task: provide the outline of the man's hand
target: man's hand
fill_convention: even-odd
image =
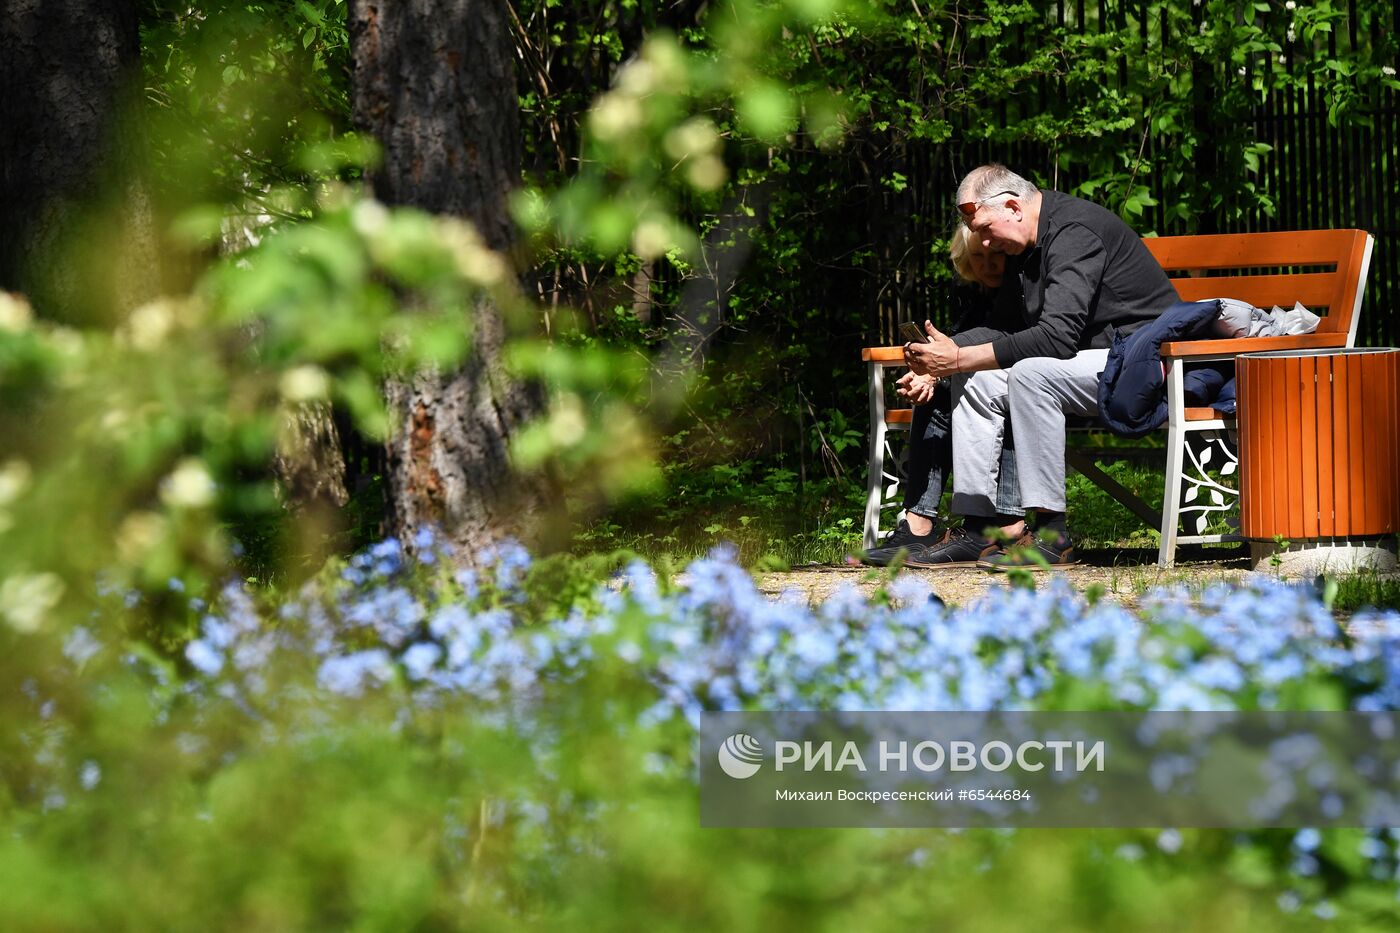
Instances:
[[[958,347],[951,339],[937,330],[930,321],[926,320],[924,326],[931,342],[923,343],[906,343],[904,349],[905,362],[914,373],[941,378],[958,372]]]
[[[899,396],[909,400],[914,405],[926,404],[932,398],[938,382],[936,377],[909,372],[901,376],[896,382],[896,391]]]

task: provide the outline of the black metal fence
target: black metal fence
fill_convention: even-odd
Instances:
[[[1375,235],[1376,243],[1360,317],[1358,342],[1369,346],[1394,344],[1400,337],[1396,323],[1400,294],[1400,94],[1381,86],[1370,89],[1348,116],[1334,122],[1329,118],[1326,89],[1311,76],[1301,88],[1272,90],[1255,98],[1247,118],[1255,139],[1270,146],[1252,177],[1259,190],[1276,206],[1272,216],[1262,209],[1205,211],[1186,223],[1169,215],[1168,207],[1180,197],[1169,179],[1148,176],[1143,179],[1158,202],[1133,221],[1138,228],[1160,234],[1361,228]],[[959,142],[957,133],[949,144],[911,145],[891,155],[889,168],[909,178],[907,190],[883,194],[871,217],[872,237],[878,245],[868,301],[869,340],[893,344],[900,320],[942,319],[944,287],[928,270],[927,243],[949,235],[952,193],[963,172],[985,161],[998,161],[1063,191],[1085,180],[1084,170],[1065,161],[1051,144],[1017,143],[1004,146]],[[1094,32],[1136,23],[1142,36],[1164,44],[1172,40],[1163,7],[1138,0],[1098,0],[1087,9],[1084,0],[1059,1],[1045,11],[1055,25]],[[1340,49],[1384,48],[1400,30],[1400,2],[1392,3],[1382,16],[1358,17],[1354,0],[1347,0],[1347,17],[1321,40],[1332,57]],[[1193,93],[1207,95],[1233,81],[1252,82],[1254,65],[1241,75],[1226,63],[1200,62],[1192,67]],[[1064,90],[1044,80],[986,117],[1008,123]],[[1211,144],[1211,133],[1228,129],[1203,125],[1193,128],[1202,141],[1200,178],[1211,172],[1242,171],[1238,166],[1225,166]],[[1289,43],[1278,56],[1268,56],[1266,70],[1294,69],[1302,55]],[[1145,161],[1150,164],[1156,147],[1177,144],[1171,135],[1148,131],[1143,142]],[[1142,136],[1141,125],[1126,132]]]

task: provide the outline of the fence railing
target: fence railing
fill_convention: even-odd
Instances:
[[[1272,215],[1260,207],[1228,206],[1195,214],[1189,223],[1169,215],[1168,209],[1183,193],[1166,178],[1141,177],[1157,201],[1132,220],[1135,226],[1160,235],[1358,227],[1378,238],[1363,304],[1358,343],[1376,346],[1400,341],[1396,320],[1400,299],[1400,97],[1388,88],[1373,88],[1346,117],[1334,122],[1329,114],[1327,90],[1311,75],[1302,87],[1272,89],[1253,98],[1245,129],[1271,149],[1261,156],[1252,180],[1275,207]],[[884,193],[872,217],[871,237],[877,245],[867,300],[870,335],[877,342],[895,342],[899,321],[945,318],[945,283],[929,271],[928,244],[947,237],[953,225],[951,203],[957,180],[969,169],[985,161],[1003,162],[1022,174],[1067,192],[1085,179],[1080,167],[1065,162],[1057,146],[1027,142],[998,145],[965,140],[978,134],[956,133],[947,144],[910,144],[892,156],[888,168],[909,178],[905,191]],[[1061,0],[1045,10],[1053,25],[1090,32],[1136,23],[1144,42],[1172,43],[1163,4],[1114,0]],[[1345,0],[1347,17],[1320,40],[1334,57],[1338,48],[1382,47],[1400,32],[1400,2],[1391,3],[1388,15],[1357,16],[1356,0]],[[1228,63],[1198,62],[1191,67],[1195,94],[1207,96],[1232,82],[1252,83],[1257,63],[1239,75]],[[1047,79],[1017,92],[1017,100],[1000,102],[986,118],[1011,122],[1063,90]],[[1197,178],[1241,168],[1223,165],[1209,142],[1211,133],[1227,127],[1194,126],[1198,138],[1204,139]],[[1144,162],[1150,165],[1158,147],[1176,145],[1174,135],[1143,130],[1141,123],[1123,132],[1143,142]],[[1302,53],[1290,42],[1279,55],[1262,58],[1266,79],[1278,68],[1297,75]],[[1127,83],[1126,61],[1119,66],[1120,86]]]

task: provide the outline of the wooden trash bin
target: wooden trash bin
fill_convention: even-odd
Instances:
[[[1389,348],[1280,351],[1236,357],[1241,490],[1241,535],[1253,541],[1274,542],[1281,536],[1294,549],[1330,550],[1312,555],[1338,569],[1395,564],[1389,551],[1358,562],[1357,547],[1379,552],[1382,539],[1400,532],[1400,350]]]

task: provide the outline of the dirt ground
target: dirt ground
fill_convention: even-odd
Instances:
[[[1236,582],[1250,571],[1250,562],[1244,552],[1230,549],[1188,551],[1170,571],[1157,567],[1155,550],[1134,550],[1083,551],[1078,566],[1040,573],[1036,576],[1062,575],[1081,592],[1096,584],[1103,588],[1104,597],[1131,606],[1144,593],[1153,588],[1178,583],[1200,586],[1215,582]],[[885,575],[881,569],[854,564],[842,566],[816,565],[794,568],[790,571],[755,574],[762,592],[775,597],[784,591],[795,588],[807,594],[809,604],[818,605],[844,584],[854,585],[867,595],[877,589]],[[948,605],[969,605],[995,588],[1009,586],[1007,575],[971,568],[934,570],[905,568],[898,573],[921,575]]]

